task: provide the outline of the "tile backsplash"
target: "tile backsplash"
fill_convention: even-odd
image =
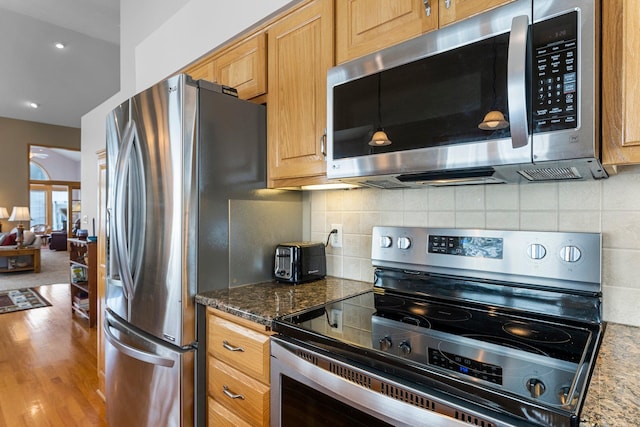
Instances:
[[[640,204],[640,167],[630,167],[605,180],[582,182],[566,182],[539,184],[502,184],[398,190],[362,189],[306,192],[305,196],[311,203],[311,240],[326,241],[331,224],[343,224],[343,248],[327,248],[327,270],[329,275],[356,280],[372,281],[373,273],[370,260],[371,230],[374,225],[498,229],[537,231],[601,232],[603,236],[603,255],[602,272],[604,319],[611,322],[640,326]]]

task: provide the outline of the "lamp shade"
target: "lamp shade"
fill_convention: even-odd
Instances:
[[[7,219],[9,217],[7,209],[4,207],[0,207],[0,219]]]
[[[11,215],[8,220],[11,221],[30,221],[31,219],[28,207],[18,207],[14,206]]]

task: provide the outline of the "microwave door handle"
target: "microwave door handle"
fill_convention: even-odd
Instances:
[[[527,91],[526,84],[527,62],[527,44],[529,19],[527,15],[513,17],[509,41],[508,54],[507,86],[509,110],[509,118],[511,133],[512,145],[514,149],[524,147],[529,143],[529,135],[527,115]]]

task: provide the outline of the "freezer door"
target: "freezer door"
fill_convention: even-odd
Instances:
[[[109,238],[108,242],[109,260],[106,299],[106,305],[121,317],[136,327],[174,345],[187,346],[196,340],[194,328],[195,262],[195,234],[197,215],[195,132],[196,120],[197,88],[186,80],[186,76],[179,75],[162,82],[133,97],[128,104],[128,115],[125,126],[108,125],[108,129],[117,129],[107,146],[109,173],[108,186]],[[119,114],[113,113],[114,122]]]
[[[195,351],[169,347],[161,341],[133,329],[107,309],[103,327],[105,335],[106,369],[107,421],[109,426],[192,426],[194,422],[193,387]]]

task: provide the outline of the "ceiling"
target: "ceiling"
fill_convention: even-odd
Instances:
[[[120,84],[119,43],[119,0],[0,0],[0,55],[2,59],[0,69],[0,117],[4,117],[79,128],[82,116],[119,91]],[[55,47],[56,42],[64,43],[65,49],[59,49]],[[29,106],[32,101],[39,105],[36,109]]]

